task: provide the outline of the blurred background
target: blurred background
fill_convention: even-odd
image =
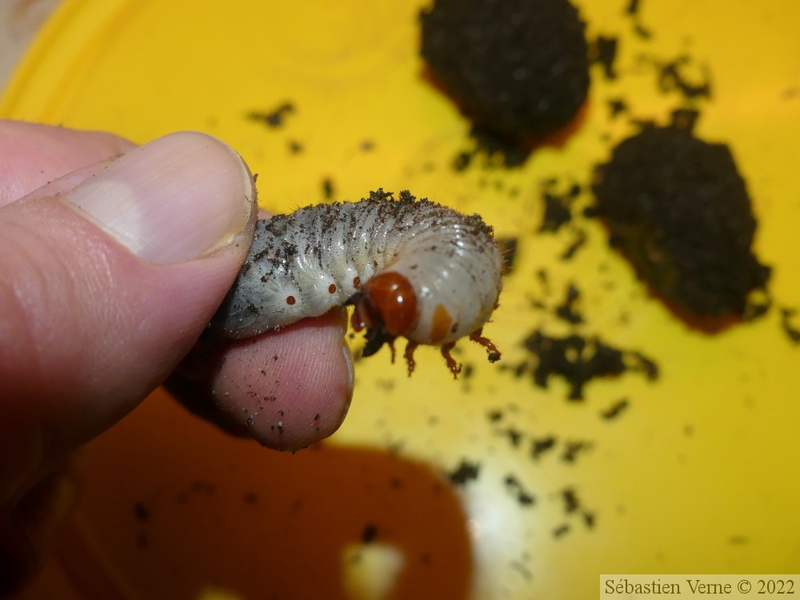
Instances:
[[[58,4],[60,0],[0,0],[0,85],[4,85],[15,68],[25,50],[44,21]]]
[[[455,382],[435,348],[419,348],[413,378],[383,352],[356,362],[356,391],[347,421],[331,441],[290,456],[227,437],[193,418],[160,391],[93,445],[81,504],[53,561],[23,598],[174,599],[326,598],[571,599],[596,597],[600,573],[793,573],[800,567],[800,481],[797,477],[800,361],[800,263],[796,258],[800,200],[795,173],[800,124],[800,5],[793,0],[736,1],[698,0],[576,0],[590,43],[616,46],[612,60],[592,65],[590,98],[568,137],[536,149],[519,167],[507,168],[476,148],[467,119],[425,76],[419,53],[418,1],[267,3],[256,0],[64,1],[45,26],[41,24],[58,2],[0,2],[0,81],[5,81],[0,115],[73,127],[109,130],[141,143],[176,129],[200,129],[232,143],[259,175],[260,200],[277,213],[328,200],[356,200],[373,189],[406,190],[484,217],[510,252],[500,307],[484,332],[504,351],[501,363],[489,364],[481,347],[463,342],[456,349],[466,371]],[[773,270],[767,314],[710,335],[679,320],[636,279],[628,262],[608,247],[606,229],[583,211],[593,203],[589,187],[594,166],[607,160],[614,145],[648,121],[666,125],[677,108],[699,112],[695,135],[730,147],[748,187],[759,224],[754,251]],[[576,400],[574,384],[557,375],[541,377],[541,340],[571,336],[617,351],[627,371],[587,382]],[[557,227],[547,221],[547,206],[561,205],[569,217]],[[708,88],[708,93],[690,94],[678,82]]]

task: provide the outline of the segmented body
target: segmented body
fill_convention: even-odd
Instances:
[[[413,346],[419,344],[441,345],[452,370],[454,366],[448,352],[456,340],[469,335],[490,349],[490,358],[499,358],[499,352],[479,333],[496,307],[501,287],[501,257],[490,228],[478,215],[468,216],[425,199],[417,201],[409,192],[401,192],[397,201],[381,190],[358,202],[310,206],[257,223],[255,236],[247,259],[233,287],[212,323],[230,337],[245,338],[286,326],[304,318],[322,315],[335,306],[355,304],[354,326],[367,328],[367,354],[403,335],[413,345],[405,355],[413,369]]]

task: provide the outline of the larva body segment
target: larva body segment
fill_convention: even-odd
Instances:
[[[307,317],[319,316],[336,306],[355,304],[354,325],[359,329],[366,326],[368,343],[363,354],[372,354],[385,342],[391,344],[396,337],[405,336],[411,345],[405,356],[413,369],[413,345],[422,344],[441,346],[452,371],[459,372],[449,352],[455,341],[468,335],[490,349],[490,360],[500,358],[492,343],[479,335],[496,306],[501,288],[501,256],[490,228],[477,215],[469,216],[424,199],[418,201],[408,192],[401,192],[397,200],[380,189],[359,202],[310,206],[257,223],[255,237],[242,271],[211,324],[229,337],[244,338],[283,327]]]

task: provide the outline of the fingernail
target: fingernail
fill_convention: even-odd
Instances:
[[[168,135],[133,150],[110,162],[98,172],[65,195],[63,199],[86,214],[119,242],[143,260],[159,264],[176,263],[201,257],[227,245],[245,229],[256,209],[256,196],[251,174],[241,157],[227,145],[213,137],[198,132],[183,132]]]

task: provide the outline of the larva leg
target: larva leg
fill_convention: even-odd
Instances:
[[[445,358],[447,365],[449,369],[452,373],[455,379],[457,379],[460,372],[461,372],[462,366],[455,361],[451,354],[451,350],[455,347],[455,342],[451,342],[447,344],[444,344],[441,348],[441,355]]]
[[[474,341],[486,348],[489,362],[493,363],[499,360],[501,356],[500,352],[494,344],[487,338],[482,336],[482,329],[480,329],[469,335],[470,340]]]
[[[416,367],[416,362],[413,356],[414,352],[418,345],[416,342],[408,341],[404,355],[408,368],[408,374],[410,377]]]

